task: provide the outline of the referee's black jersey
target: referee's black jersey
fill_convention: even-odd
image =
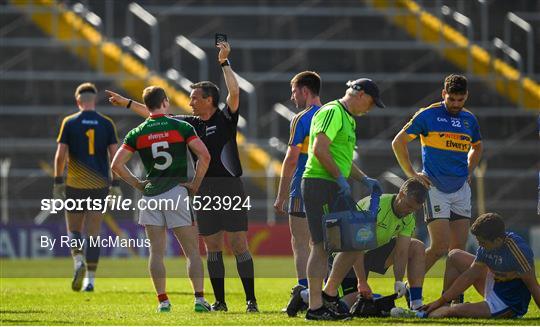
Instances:
[[[223,110],[217,109],[210,119],[205,121],[196,116],[192,116],[180,115],[175,117],[183,120],[191,124],[195,129],[198,135],[208,149],[211,156],[211,160],[205,177],[241,177],[242,171],[236,139],[237,131],[237,125],[239,117],[239,112],[232,113],[228,106]]]

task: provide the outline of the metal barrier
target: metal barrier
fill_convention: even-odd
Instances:
[[[505,18],[504,23],[504,41],[507,45],[511,45],[511,24],[513,24],[522,30],[527,34],[527,72],[532,78],[534,74],[534,39],[533,30],[530,24],[512,12],[508,12]],[[523,69],[519,71],[523,74]]]
[[[159,27],[157,19],[151,14],[147,11],[141,6],[134,2],[131,2],[128,7],[128,11],[126,17],[126,32],[128,37],[134,38],[134,18],[136,17],[144,23],[150,28],[151,32],[151,59],[152,63],[151,67],[157,72],[161,71],[159,67],[160,59],[160,54]]]

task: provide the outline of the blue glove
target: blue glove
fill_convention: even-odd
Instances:
[[[351,188],[346,178],[342,175],[340,175],[336,180],[337,183],[340,188],[341,189],[337,192],[341,195],[344,196],[351,196]]]
[[[366,176],[362,178],[361,182],[368,188],[370,193],[382,194],[383,192],[382,188],[378,180]]]

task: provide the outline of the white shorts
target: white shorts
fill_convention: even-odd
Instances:
[[[495,282],[493,273],[488,271],[485,282],[484,297],[485,301],[488,305],[492,316],[493,317],[499,316],[505,312],[510,310],[509,306],[504,303],[497,295],[494,290],[494,286]]]
[[[175,186],[175,187],[161,194],[151,197],[147,196],[143,196],[141,200],[146,202],[146,207],[151,203],[160,205],[154,210],[147,209],[145,210],[141,210],[139,216],[139,224],[144,225],[165,226],[169,229],[180,227],[193,225],[194,219],[185,199],[188,195],[188,192],[186,188],[182,186]],[[178,202],[177,208],[171,206],[170,201],[167,205],[163,202],[159,203],[159,199],[170,199],[175,206]]]
[[[455,220],[465,218],[470,218],[472,213],[471,200],[471,190],[469,185],[466,181],[461,188],[455,192],[451,193],[445,193],[438,190],[435,186],[431,186],[424,207],[424,213],[425,221],[428,223],[436,219],[446,219]]]

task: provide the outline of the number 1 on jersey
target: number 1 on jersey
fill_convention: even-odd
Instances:
[[[95,145],[94,147],[95,139],[95,130],[93,129],[88,129],[85,134],[88,138],[88,149],[89,155],[94,155],[95,153]]]

